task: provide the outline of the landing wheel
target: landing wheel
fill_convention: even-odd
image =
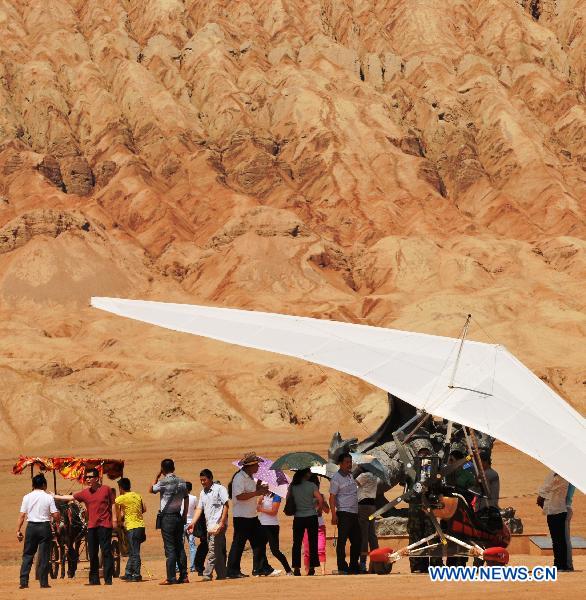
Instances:
[[[49,567],[49,574],[52,579],[54,579],[58,577],[59,570],[60,566],[60,549],[58,543],[53,539],[50,546]]]
[[[392,572],[393,563],[372,562],[372,560],[369,564],[369,574],[386,575]]]
[[[121,558],[120,545],[118,539],[113,539],[111,545],[112,554],[113,560],[113,576],[117,578],[120,576],[120,570]]]

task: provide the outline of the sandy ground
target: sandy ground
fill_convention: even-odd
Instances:
[[[259,598],[297,598],[304,595],[311,598],[386,598],[399,595],[411,597],[479,597],[485,593],[511,595],[515,598],[527,598],[546,593],[550,598],[577,597],[586,586],[586,556],[575,556],[576,573],[561,574],[557,583],[432,583],[427,576],[410,574],[407,560],[397,562],[390,576],[335,577],[251,579],[200,584],[197,577],[186,587],[161,588],[157,584],[164,576],[162,542],[154,527],[157,498],[146,494],[148,540],[143,546],[143,576],[147,580],[140,584],[126,584],[116,579],[112,588],[101,588],[109,597],[154,598],[161,594],[166,595],[209,593],[222,598],[241,598],[244,593]],[[287,451],[303,448],[325,454],[328,439],[317,434],[303,433],[295,435],[287,432],[273,435],[271,440],[266,434],[254,435],[227,436],[209,441],[189,439],[174,445],[168,444],[111,448],[57,448],[55,454],[74,452],[87,455],[102,455],[126,460],[125,474],[132,479],[134,490],[143,492],[157,471],[159,459],[169,455],[175,459],[178,473],[196,483],[195,490],[199,489],[197,474],[201,468],[209,467],[223,483],[227,483],[233,470],[230,462],[250,448],[273,459]],[[39,594],[34,582],[27,592],[17,590],[21,547],[13,536],[21,496],[29,491],[29,481],[27,476],[15,477],[8,472],[16,457],[3,456],[0,461],[0,481],[4,494],[0,523],[0,597],[29,598]],[[503,506],[512,505],[523,518],[526,532],[542,533],[546,531],[545,520],[534,505],[535,499],[534,491],[546,471],[541,465],[505,446],[499,446],[495,452],[495,466],[501,475]],[[56,598],[96,598],[96,588],[85,587],[88,575],[83,563],[75,580],[51,580],[52,589],[42,594]],[[574,535],[586,533],[584,518],[586,506],[583,495],[578,493],[575,502]],[[532,566],[552,563],[551,557],[512,555],[511,564]],[[281,544],[286,554],[290,554],[291,537],[290,520],[281,514]],[[327,573],[335,567],[334,548],[328,541]],[[248,550],[243,557],[243,571],[250,573],[252,555]],[[60,479],[58,491],[65,492],[78,487]],[[278,567],[278,561],[268,556],[272,565]]]

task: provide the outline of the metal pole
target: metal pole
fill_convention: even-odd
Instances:
[[[463,347],[463,344],[465,340],[469,326],[471,318],[471,314],[468,314],[461,336],[461,340],[453,370],[450,382],[448,386],[449,388],[453,388],[456,374],[460,359]]]

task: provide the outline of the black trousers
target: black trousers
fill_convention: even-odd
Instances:
[[[195,562],[195,571],[199,574],[203,573],[205,566],[205,561],[208,553],[209,547],[207,538],[207,534],[205,537],[198,538],[198,544],[196,549]]]
[[[552,541],[554,560],[554,566],[561,570],[567,570],[572,567],[568,563],[568,542],[566,538],[566,526],[567,512],[557,514],[547,516],[547,521]]]
[[[240,571],[240,563],[246,542],[250,543],[253,554],[253,574],[265,575],[271,573],[273,569],[268,562],[266,555],[266,548],[267,538],[258,517],[249,518],[241,517],[233,517],[233,524],[234,529],[233,538],[227,562],[227,577],[236,576]]]
[[[292,559],[292,565],[295,570],[301,568],[301,553],[302,543],[305,531],[306,529],[308,533],[309,561],[309,568],[311,569],[320,566],[318,551],[318,517],[316,515],[307,517],[299,517],[295,516],[293,520],[293,536]]]
[[[52,534],[49,522],[28,522],[25,534],[20,575],[20,585],[28,585],[29,577],[35,554],[39,551],[39,557],[38,572],[41,585],[48,585],[49,560],[50,548],[52,538]]]
[[[270,550],[273,556],[278,559],[286,572],[290,572],[291,568],[285,555],[280,550],[279,540],[280,526],[278,525],[262,525],[264,531],[269,545]]]
[[[162,513],[161,518],[161,531],[166,559],[166,577],[168,581],[175,581],[176,565],[179,565],[179,570],[180,580],[187,578],[187,559],[183,542],[184,536],[184,522],[182,516],[178,513]]]
[[[362,540],[359,519],[357,513],[353,513],[341,511],[337,511],[338,527],[338,539],[336,548],[337,564],[338,571],[348,571],[356,573],[360,572],[359,558],[361,550]],[[350,560],[349,565],[346,561],[346,544],[349,539],[350,543]]]
[[[111,548],[112,528],[100,527],[88,528],[87,533],[87,546],[90,564],[89,583],[96,584],[100,583],[99,569],[100,565],[99,556],[99,550],[101,550],[103,559],[103,574],[105,583],[111,583],[113,576],[113,558]]]

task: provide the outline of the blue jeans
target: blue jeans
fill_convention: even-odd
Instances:
[[[196,539],[193,534],[188,534],[186,530],[188,525],[186,523],[185,528],[185,536],[188,542],[189,550],[189,571],[192,572],[196,571],[195,567],[196,547],[197,549]]]
[[[141,527],[129,530],[127,533],[128,541],[128,560],[125,571],[125,575],[127,578],[140,577],[141,573],[141,568],[140,547],[145,535],[145,528]]]

